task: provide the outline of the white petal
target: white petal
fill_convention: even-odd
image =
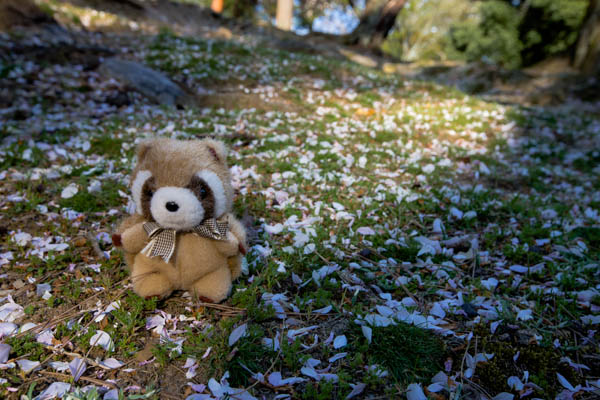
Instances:
[[[93,346],[99,346],[104,348],[105,350],[110,351],[113,349],[114,345],[112,340],[109,334],[99,329],[90,339],[89,344]]]
[[[439,383],[433,383],[427,387],[427,389],[429,392],[436,393],[441,391],[444,390],[446,385]]]
[[[329,305],[325,307],[320,309],[314,310],[313,309],[313,313],[324,314],[326,314],[330,312],[333,306]]]
[[[7,362],[9,355],[9,354],[11,350],[11,346],[7,344],[1,343],[0,344],[0,364],[3,364]]]
[[[45,330],[36,337],[36,341],[40,343],[45,344],[50,346],[53,345],[53,340],[54,338],[53,334],[51,330]]]
[[[557,376],[559,381],[563,387],[564,387],[568,390],[574,392],[576,391],[574,387],[572,385],[565,377],[558,373],[556,373]]]
[[[278,223],[274,225],[265,225],[264,228],[267,233],[272,234],[278,234],[282,232],[284,227],[281,223]]]
[[[229,346],[233,346],[240,338],[246,334],[247,326],[247,324],[242,324],[233,330],[230,335],[229,338],[228,342]]]
[[[78,193],[78,188],[77,184],[73,183],[71,183],[62,190],[61,195],[62,198],[66,199],[70,198],[74,196]]]
[[[124,365],[124,363],[114,358],[109,358],[99,363],[101,366],[106,368],[111,369],[119,368]]]
[[[436,218],[434,221],[433,226],[433,233],[443,233],[443,224],[440,218]]]
[[[346,398],[346,399],[350,399],[362,393],[366,386],[366,384],[360,382],[356,384],[354,384],[350,383],[350,387],[351,386],[353,390],[350,392]]]
[[[372,339],[372,328],[363,325],[361,328],[363,334],[367,340],[369,344],[371,343]]]
[[[335,338],[333,345],[334,348],[337,349],[341,348],[347,345],[347,339],[345,335],[342,335]]]
[[[36,398],[43,399],[52,399],[56,397],[61,398],[70,390],[71,386],[70,384],[62,382],[54,382],[49,386],[41,393]]]
[[[347,356],[348,353],[344,352],[340,353],[338,353],[328,359],[328,362],[331,363],[332,363]]]
[[[356,232],[362,235],[375,235],[376,232],[371,228],[369,227],[359,227]]]
[[[525,321],[529,320],[533,318],[532,314],[532,310],[528,309],[523,309],[525,310],[520,310],[517,314],[517,319],[520,320]]]
[[[408,400],[427,400],[427,398],[424,393],[420,384],[413,383],[408,386],[406,395]]]
[[[79,358],[74,358],[69,364],[69,368],[72,376],[73,376],[75,382],[77,382],[81,376],[85,371],[87,367],[85,362],[83,359]]]
[[[512,400],[514,399],[514,395],[509,393],[503,392],[499,393],[499,394],[492,398],[492,400]]]
[[[22,360],[17,360],[16,362],[22,370],[26,373],[27,373],[38,367],[41,363],[37,361],[33,361],[25,359],[20,359]]]

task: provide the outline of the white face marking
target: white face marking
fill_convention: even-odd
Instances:
[[[214,202],[214,217],[218,218],[225,213],[226,209],[227,201],[224,188],[221,179],[213,172],[209,170],[202,170],[196,174],[199,178],[203,179],[213,192]]]
[[[138,172],[132,184],[132,194],[136,207],[136,212],[141,215],[143,214],[142,207],[142,199],[141,201],[142,190],[145,183],[152,175],[150,171],[146,170],[143,170]]]
[[[205,211],[201,203],[192,191],[186,188],[176,187],[161,187],[156,191],[152,197],[150,205],[150,211],[153,217],[158,224],[165,228],[180,230],[188,230],[201,223],[204,218]]]

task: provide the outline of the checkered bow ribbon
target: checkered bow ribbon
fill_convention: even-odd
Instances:
[[[168,263],[172,256],[175,250],[177,230],[165,228],[154,222],[147,222],[142,226],[150,239],[149,243],[143,248],[142,253],[149,257],[161,257],[164,261]],[[226,240],[228,228],[228,223],[226,219],[221,221],[214,219],[208,219],[195,227],[190,231],[202,237],[218,240]]]

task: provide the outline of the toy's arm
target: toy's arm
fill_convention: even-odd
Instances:
[[[216,247],[217,251],[222,254],[226,257],[231,257],[236,255],[239,253],[240,243],[238,239],[228,230],[226,240],[216,241]]]
[[[239,244],[238,249],[240,254],[245,255],[247,251],[247,242],[246,231],[242,224],[236,217],[229,213],[227,216],[228,219],[230,232],[237,238]]]
[[[143,223],[139,223],[127,229],[121,234],[121,238],[122,246],[125,251],[129,253],[138,253],[145,247],[148,242],[148,237],[143,227]]]
[[[148,237],[143,227],[144,220],[142,216],[134,215],[125,220],[118,229],[116,233],[112,235],[113,243],[115,246],[122,247],[127,253],[137,253],[141,251],[148,242]]]

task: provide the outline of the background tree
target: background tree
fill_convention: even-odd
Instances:
[[[448,51],[451,56],[469,61],[488,59],[510,68],[528,66],[550,57],[567,55],[575,44],[585,16],[590,0],[527,0],[523,2],[508,0],[491,0],[478,2],[479,16],[473,21],[459,21],[453,25],[449,32],[449,46]]]
[[[384,41],[395,24],[397,16],[408,0],[368,0],[366,6],[360,17],[359,24],[354,31],[345,38],[346,43],[359,44],[379,51]]]
[[[276,26],[280,29],[285,30],[289,30],[292,28],[293,10],[293,0],[278,0],[277,3],[276,22]]]
[[[574,66],[586,73],[600,72],[600,0],[591,0],[588,9],[586,18],[581,30],[579,36],[575,51]]]
[[[448,58],[447,49],[447,38],[450,28],[458,21],[473,21],[477,19],[478,9],[471,0],[439,0],[435,1],[419,0],[409,0],[397,17],[395,26],[390,33],[382,48],[385,53],[407,61],[417,61],[428,60],[441,61]]]

